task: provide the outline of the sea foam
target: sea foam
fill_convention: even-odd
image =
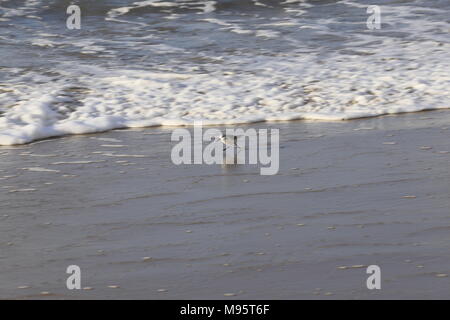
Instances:
[[[405,35],[391,36],[392,30],[372,32],[365,30],[344,31],[333,26],[339,21],[331,16],[317,20],[302,18],[316,6],[311,2],[288,0],[280,4],[278,16],[271,15],[273,7],[254,2],[259,11],[224,13],[224,6],[229,2],[239,8],[239,3],[231,1],[156,1],[141,1],[107,10],[104,20],[122,18],[137,24],[120,27],[134,35],[120,38],[83,35],[79,38],[67,38],[53,29],[36,31],[38,36],[22,42],[6,34],[0,38],[1,45],[11,44],[44,53],[64,56],[45,68],[14,65],[0,69],[0,75],[7,75],[0,82],[0,145],[24,144],[35,140],[64,135],[100,132],[120,128],[160,126],[189,126],[200,120],[205,125],[232,125],[265,121],[312,120],[337,121],[450,107],[450,67],[448,34],[449,22],[431,19],[441,14],[440,8],[415,8],[392,4],[382,20],[389,27],[401,22],[401,30],[409,33],[408,39]],[[191,20],[193,27],[188,31],[197,36],[198,45],[183,43],[186,32],[183,22],[176,21],[184,18]],[[29,13],[40,1],[27,1],[27,6],[7,10],[3,17],[21,16],[20,10]],[[365,6],[346,0],[333,5],[353,8],[364,15]],[[164,17],[156,27],[141,17],[147,12]],[[319,42],[325,47],[311,48],[297,37],[312,38],[313,45]],[[176,31],[167,32],[166,23],[175,26]],[[337,41],[346,41],[341,47],[333,48]],[[144,56],[133,60],[127,56],[135,54]],[[76,60],[65,59],[76,55],[82,56]],[[95,63],[100,58],[109,60],[105,63]],[[133,51],[134,46],[146,52],[142,53]],[[223,45],[214,51],[207,48],[219,45]],[[350,21],[346,27],[354,28]]]

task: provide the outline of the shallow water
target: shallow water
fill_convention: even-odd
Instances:
[[[113,128],[193,124],[195,120],[210,124],[233,124],[269,120],[312,119],[336,120],[449,107],[449,18],[450,1],[377,1],[382,13],[380,30],[369,30],[366,25],[368,1],[272,1],[267,0],[179,1],[78,1],[82,14],[81,30],[66,29],[66,9],[71,1],[1,0],[0,9],[0,145],[20,144],[46,137],[108,130]]]
[[[271,124],[280,129],[280,173],[275,176],[260,176],[257,166],[173,165],[170,159],[170,131],[164,128],[118,130],[96,135],[81,135],[41,141],[19,147],[0,147],[0,298],[17,299],[39,298],[236,299],[396,299],[448,299],[450,282],[449,231],[450,227],[449,112],[433,112],[332,123],[308,121]],[[82,287],[90,287],[94,290],[67,290],[65,283],[68,265],[80,265]],[[381,267],[382,290],[367,290],[365,266],[374,264]],[[267,123],[251,125],[264,128]]]

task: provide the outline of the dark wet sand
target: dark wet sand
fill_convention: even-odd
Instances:
[[[96,299],[100,298],[175,299],[409,299],[450,299],[450,243],[450,111],[438,111],[332,123],[318,122],[260,123],[251,128],[280,128],[280,173],[275,176],[260,176],[258,167],[243,165],[226,167],[201,165],[174,166],[170,161],[170,127],[115,131],[102,134],[65,137],[17,147],[0,147],[0,299]],[[80,265],[82,272],[82,286],[93,290],[68,291],[65,286],[67,265]],[[365,265],[379,264],[382,274],[382,290],[367,290]],[[43,172],[36,168],[55,170]]]

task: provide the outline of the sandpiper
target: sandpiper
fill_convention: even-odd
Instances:
[[[231,135],[222,134],[221,136],[217,137],[216,136],[216,141],[218,141],[222,142],[225,146],[223,150],[225,150],[230,146],[239,148],[238,144],[237,143],[237,136]]]

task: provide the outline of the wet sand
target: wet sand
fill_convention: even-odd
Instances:
[[[175,165],[171,163],[171,127],[113,131],[101,134],[72,136],[15,147],[0,147],[0,299],[372,299],[450,299],[450,273],[450,111],[437,111],[340,122],[294,122],[253,124],[252,128],[280,128],[280,170],[277,176],[260,176],[258,166]],[[77,264],[81,269],[83,290],[66,290],[66,267]],[[367,290],[366,285],[366,265],[381,266],[382,290]]]

